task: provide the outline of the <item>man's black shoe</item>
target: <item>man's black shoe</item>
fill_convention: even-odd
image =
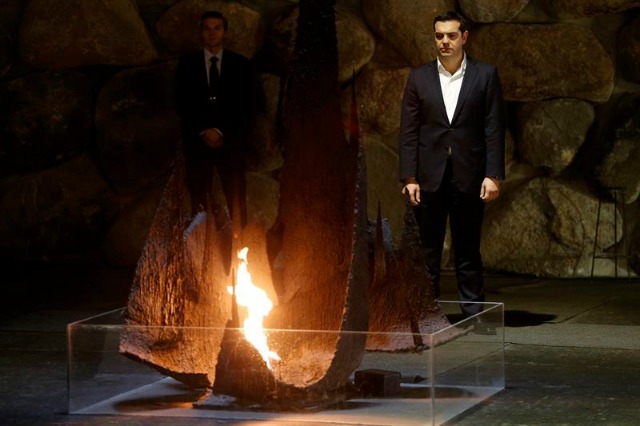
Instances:
[[[480,317],[475,317],[473,320],[473,330],[472,330],[475,334],[484,335],[496,335],[497,333],[495,326],[491,323],[487,322]]]

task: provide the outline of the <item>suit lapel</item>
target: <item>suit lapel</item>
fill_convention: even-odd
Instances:
[[[199,55],[195,56],[197,67],[197,69],[200,69],[199,75],[198,79],[201,90],[208,91],[208,74],[207,67],[205,61],[204,50],[201,50]]]
[[[223,54],[222,59],[220,65],[220,76],[221,80],[232,76],[226,74],[232,73],[233,64],[232,63],[234,58],[230,52],[226,50],[223,50]]]
[[[430,99],[434,99],[435,104],[446,123],[448,123],[448,119],[446,111],[446,107],[444,101],[440,79],[437,67],[437,61],[433,61],[427,69],[428,77],[430,85],[428,85],[432,91]]]
[[[225,71],[227,67],[225,66],[228,65],[229,56],[226,51],[223,50],[223,53],[222,58],[220,64],[220,79],[222,79],[226,76],[226,72]]]
[[[465,70],[461,88],[455,110],[452,120],[452,125],[458,116],[461,109],[471,88],[475,83],[477,75],[477,68],[475,62],[467,56],[467,65]]]

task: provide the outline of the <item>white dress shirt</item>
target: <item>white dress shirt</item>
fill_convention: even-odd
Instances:
[[[449,122],[451,124],[458,100],[467,63],[466,54],[465,54],[460,67],[452,74],[447,71],[441,63],[439,58],[437,58],[438,70],[443,97]]]

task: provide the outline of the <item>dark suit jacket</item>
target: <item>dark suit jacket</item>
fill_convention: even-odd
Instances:
[[[251,118],[252,80],[251,66],[247,58],[228,49],[224,49],[221,63],[220,82],[217,107],[212,109],[208,92],[207,71],[202,50],[187,54],[180,58],[176,73],[176,94],[177,110],[182,122],[184,151],[187,156],[211,154],[215,151],[243,151]],[[218,128],[224,135],[224,147],[218,150],[213,150],[205,145],[198,134],[208,128]]]
[[[467,193],[479,192],[483,179],[488,176],[504,179],[504,116],[501,84],[495,67],[472,59],[467,56],[467,64],[455,112],[450,125],[448,119],[441,89],[436,60],[412,70],[408,78],[402,104],[400,154],[400,180],[415,177],[423,191],[434,192],[439,188],[445,171],[448,147],[451,147],[453,173],[461,191]]]

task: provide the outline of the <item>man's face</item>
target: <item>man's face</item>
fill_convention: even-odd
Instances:
[[[218,18],[206,18],[201,25],[201,35],[204,46],[211,51],[216,51],[221,48],[224,40],[225,33],[223,20]]]
[[[436,22],[434,26],[435,39],[439,57],[458,57],[462,55],[463,47],[466,42],[468,35],[468,31],[461,33],[459,28],[460,26],[460,22],[453,20],[449,21],[444,21]]]

